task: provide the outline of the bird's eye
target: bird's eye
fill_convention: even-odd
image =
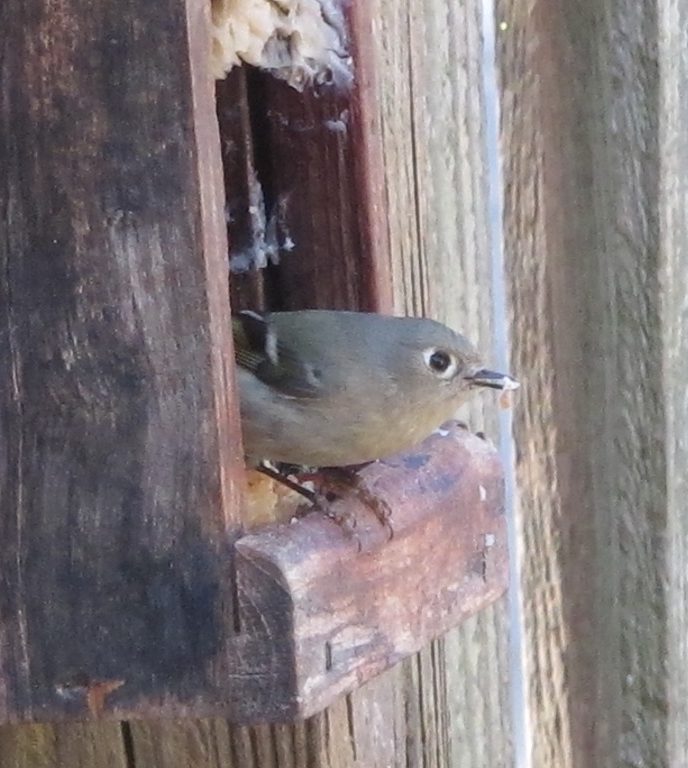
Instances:
[[[451,364],[451,358],[445,351],[437,350],[430,355],[428,363],[430,368],[437,373],[443,373],[448,369]]]
[[[442,349],[435,348],[431,348],[424,351],[424,357],[426,364],[431,371],[440,378],[445,379],[451,379],[456,375],[458,368],[457,360],[452,354]]]

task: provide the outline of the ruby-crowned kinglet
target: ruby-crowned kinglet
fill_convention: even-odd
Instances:
[[[510,376],[485,369],[473,345],[464,337],[438,322],[427,319],[386,316],[359,312],[310,310],[264,314],[243,312],[233,318],[233,328],[244,445],[248,461],[266,460],[316,467],[357,465],[394,454],[416,445],[447,421],[476,388],[516,389],[519,384]]]

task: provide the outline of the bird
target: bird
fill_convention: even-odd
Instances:
[[[249,466],[267,462],[309,467],[347,467],[365,464],[413,448],[454,415],[456,409],[481,388],[512,390],[520,385],[512,376],[486,368],[476,348],[465,336],[432,319],[340,310],[303,310],[262,313],[244,310],[233,317],[232,324],[244,449]]]

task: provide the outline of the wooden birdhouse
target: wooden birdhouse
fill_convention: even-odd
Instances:
[[[392,534],[352,496],[332,502],[338,513],[355,521],[354,533],[317,511],[297,516],[274,488],[257,487],[244,470],[233,370],[231,312],[235,309],[316,307],[432,315],[462,329],[489,350],[490,315],[486,225],[478,201],[438,224],[408,188],[409,174],[425,174],[429,200],[451,182],[478,196],[472,182],[415,141],[380,89],[376,21],[365,3],[302,3],[300,12],[266,0],[257,19],[240,3],[192,0],[68,2],[58,5],[9,1],[4,45],[0,158],[5,233],[0,243],[0,388],[3,443],[0,452],[0,720],[4,722],[76,719],[224,716],[234,723],[289,721],[314,714],[504,595],[507,564],[502,469],[494,445],[458,423],[446,426],[411,453],[385,459],[361,470],[361,482],[390,507]],[[457,141],[469,142],[466,125],[481,123],[475,106],[462,106],[451,129]],[[412,124],[435,142],[422,98]],[[468,416],[482,426],[480,404]]]

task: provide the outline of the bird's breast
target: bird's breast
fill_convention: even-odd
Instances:
[[[456,403],[405,405],[397,399],[374,406],[368,400],[341,395],[335,398],[294,399],[280,396],[246,371],[238,376],[245,453],[253,458],[311,466],[343,466],[363,463],[386,457],[411,448],[419,443],[438,426],[452,416]]]

